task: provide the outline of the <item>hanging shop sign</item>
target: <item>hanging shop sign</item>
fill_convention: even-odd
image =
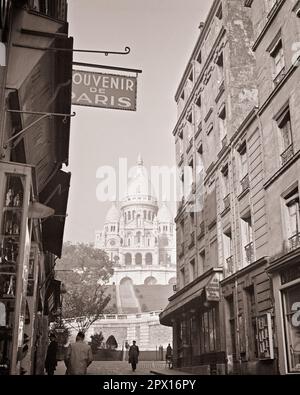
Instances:
[[[75,105],[113,109],[136,111],[137,81],[137,77],[111,74],[98,73],[87,71],[77,70],[73,70],[72,99],[72,104]]]
[[[208,284],[207,284],[205,288],[206,294],[206,300],[209,301],[220,301],[220,290],[219,279],[216,274],[215,277],[214,275]]]

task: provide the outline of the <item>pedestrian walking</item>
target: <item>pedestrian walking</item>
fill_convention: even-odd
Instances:
[[[130,346],[129,351],[129,358],[128,362],[130,363],[132,367],[132,371],[135,371],[138,363],[139,352],[139,348],[136,344],[136,341],[134,340],[132,345]]]
[[[91,347],[84,342],[85,336],[83,332],[79,332],[76,337],[76,342],[69,345],[66,355],[65,359],[65,363],[67,368],[66,374],[71,375],[86,375],[87,371],[87,367],[91,364],[93,360],[93,356]]]
[[[173,352],[172,348],[170,344],[171,343],[169,343],[166,350],[166,362],[169,368],[172,368]]]
[[[55,334],[51,333],[49,337],[50,339],[50,343],[48,347],[46,356],[45,365],[45,369],[48,375],[54,375],[54,371],[56,370],[57,362],[57,349],[58,347]]]

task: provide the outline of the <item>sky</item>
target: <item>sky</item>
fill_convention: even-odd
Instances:
[[[83,53],[74,53],[74,61],[138,69],[143,71],[138,77],[137,98],[137,111],[130,111],[73,106],[72,111],[76,111],[76,117],[72,118],[71,127],[69,167],[63,169],[72,173],[64,241],[79,242],[94,242],[95,229],[102,229],[106,213],[111,203],[97,200],[96,190],[100,180],[96,178],[97,170],[103,166],[111,166],[118,169],[119,158],[128,158],[128,167],[135,165],[139,153],[143,158],[145,166],[175,166],[175,147],[172,132],[175,126],[177,117],[177,109],[174,96],[199,34],[199,23],[205,20],[213,0],[69,0],[69,34],[74,37],[74,48],[79,49],[122,51],[128,45],[132,51],[127,55],[110,55]],[[98,72],[108,73],[111,71],[98,69]]]

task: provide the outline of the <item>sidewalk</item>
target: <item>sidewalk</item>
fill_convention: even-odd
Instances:
[[[151,375],[152,374],[159,375],[172,375],[176,376],[183,375],[190,375],[192,374],[188,373],[178,370],[174,369],[171,369],[167,367],[159,369],[154,369],[150,370]]]

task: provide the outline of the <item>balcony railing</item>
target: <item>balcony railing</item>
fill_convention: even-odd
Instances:
[[[226,259],[226,275],[228,276],[233,274],[234,272],[234,265],[233,256],[232,256]]]
[[[250,184],[249,175],[247,174],[241,181],[242,192],[244,192],[250,188]]]
[[[293,144],[291,144],[281,155],[282,165],[284,165],[293,157],[294,153],[294,151]]]
[[[47,16],[51,18],[63,21],[66,21],[67,17],[67,1],[65,0],[45,0],[43,1],[36,2],[34,3],[33,1],[29,2],[31,10]]]
[[[254,254],[254,243],[253,242],[249,243],[249,244],[245,246],[246,258],[248,264],[249,264],[253,263],[255,259]]]
[[[291,250],[293,250],[299,247],[300,247],[300,233],[297,233],[297,234],[293,236],[290,238],[289,239],[289,245]]]

